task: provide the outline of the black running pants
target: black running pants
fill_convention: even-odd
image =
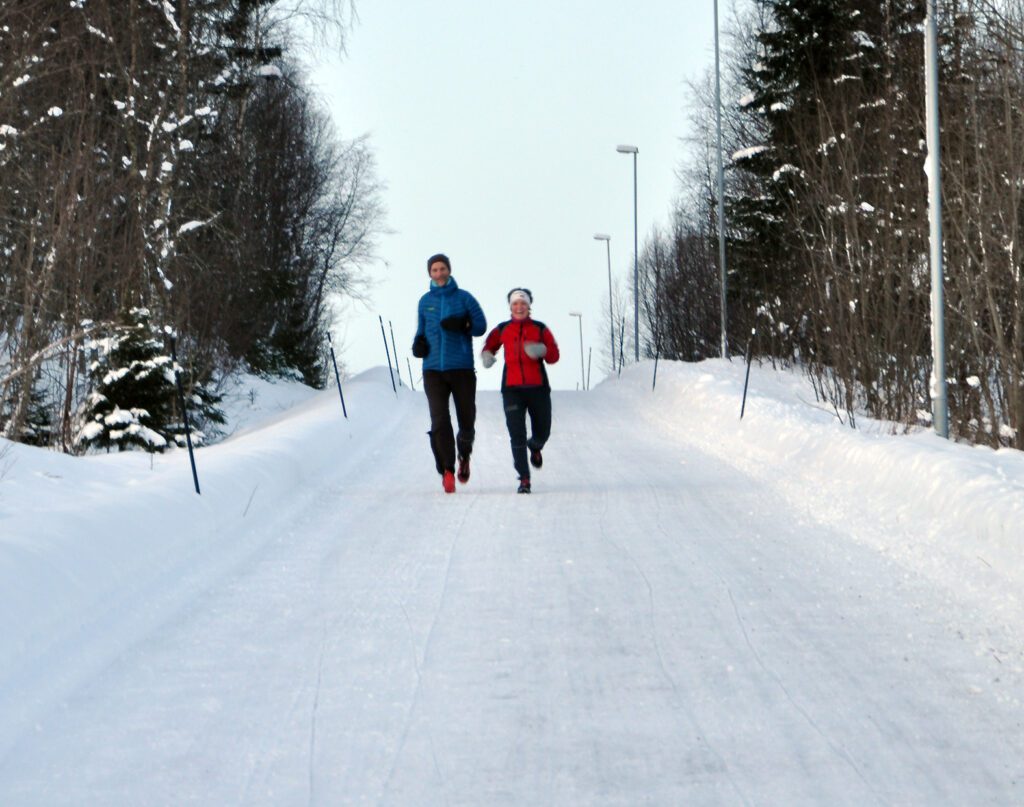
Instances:
[[[507,387],[502,393],[507,428],[509,433],[514,466],[519,478],[530,479],[530,467],[528,461],[528,449],[541,450],[551,435],[552,411],[550,390],[544,387],[536,387]],[[529,414],[531,435],[527,437],[526,418]]]
[[[423,372],[423,384],[428,403],[431,421],[430,438],[438,473],[448,470],[454,472],[456,461],[456,448],[460,457],[471,455],[475,434],[476,401],[476,374],[474,369],[457,369],[444,371],[428,370]],[[454,399],[458,430],[457,438],[453,430],[449,404],[450,399]]]

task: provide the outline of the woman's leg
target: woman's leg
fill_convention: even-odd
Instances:
[[[531,391],[529,402],[529,410],[531,429],[531,435],[527,446],[532,450],[541,450],[549,439],[552,421],[552,410],[550,390],[540,388]]]
[[[530,471],[527,459],[527,436],[526,423],[527,405],[521,392],[514,390],[507,390],[502,393],[507,428],[509,435],[514,466],[520,479],[530,479]]]

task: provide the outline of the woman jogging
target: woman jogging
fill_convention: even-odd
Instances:
[[[481,356],[484,367],[493,366],[499,348],[503,347],[505,362],[501,388],[507,428],[509,433],[514,466],[519,478],[518,494],[531,493],[531,467],[539,469],[543,464],[542,450],[550,435],[552,415],[551,392],[544,363],[554,364],[559,358],[559,349],[551,332],[544,324],[531,318],[532,294],[528,289],[514,288],[507,294],[512,319],[499,324],[488,334]],[[530,418],[531,435],[527,437],[526,416]]]

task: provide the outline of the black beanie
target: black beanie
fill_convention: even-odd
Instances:
[[[433,264],[439,261],[444,263],[451,272],[451,265],[448,256],[442,253],[438,253],[430,257],[427,262],[428,273]]]

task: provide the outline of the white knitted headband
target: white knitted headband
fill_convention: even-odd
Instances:
[[[518,300],[524,302],[529,306],[532,305],[532,296],[529,291],[525,289],[517,288],[509,292],[508,297],[509,305]]]

